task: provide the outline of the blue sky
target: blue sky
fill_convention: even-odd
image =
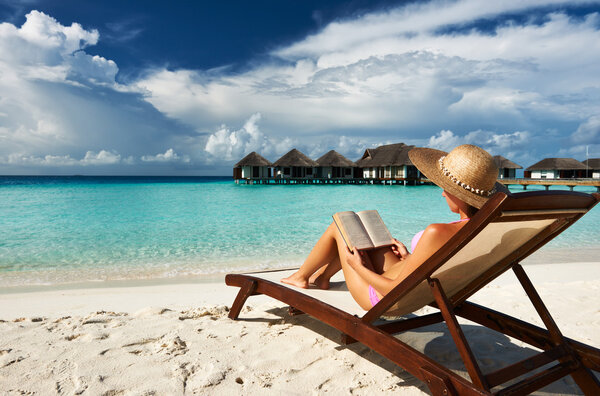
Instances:
[[[494,154],[501,154],[526,167],[545,157],[571,157],[584,160],[588,149],[590,157],[600,157],[600,1],[522,1],[484,2],[473,0],[408,2],[360,1],[151,2],[9,1],[0,0],[0,174],[75,174],[230,175],[232,164],[253,150],[274,161],[294,146],[315,159],[333,148],[355,161],[367,147],[396,142],[447,149],[463,143],[478,144]]]

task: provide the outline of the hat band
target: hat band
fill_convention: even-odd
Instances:
[[[495,187],[490,190],[479,189],[471,186],[461,181],[456,177],[452,174],[450,170],[444,166],[444,162],[445,156],[441,156],[438,161],[440,168],[443,174],[447,177],[454,183],[468,191],[472,192],[478,195],[485,197],[489,196],[495,193]]]

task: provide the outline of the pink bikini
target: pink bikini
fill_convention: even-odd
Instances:
[[[375,290],[372,286],[369,285],[368,292],[369,290],[369,299],[373,307],[374,306],[380,301],[380,299]],[[415,234],[411,242],[411,251],[414,251],[417,245],[425,230],[422,230]],[[466,219],[462,219],[450,222],[449,224],[459,223],[460,222],[469,220],[469,218],[464,218]]]

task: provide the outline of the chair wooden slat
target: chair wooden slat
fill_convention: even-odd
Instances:
[[[505,383],[511,380],[552,362],[567,354],[565,347],[559,346],[537,354],[533,356],[515,363],[493,372],[485,375],[486,380],[491,388]]]

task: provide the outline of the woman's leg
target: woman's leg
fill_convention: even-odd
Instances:
[[[352,296],[363,309],[367,310],[371,308],[371,303],[369,297],[369,284],[351,267],[339,258],[344,257],[347,247],[341,235],[333,223],[332,223],[321,237],[299,270],[289,277],[281,280],[282,282],[303,288],[308,288],[308,281],[311,276],[327,264],[333,264],[330,269],[325,268],[320,275],[330,274],[336,267],[336,263],[339,263],[344,273],[345,280],[348,288]],[[382,254],[374,257],[378,262],[376,267],[385,268],[388,260],[389,254]],[[375,267],[371,270],[378,270]]]
[[[383,273],[392,265],[396,264],[399,260],[388,246],[386,247],[368,251],[368,253],[372,266],[371,270],[379,274]],[[339,260],[339,256],[336,256],[332,261],[319,269],[309,278],[309,284],[314,284],[321,289],[329,289],[329,282],[332,276],[336,274],[342,268]]]
[[[314,274],[310,276],[309,280],[309,284],[313,284],[317,287],[325,290],[329,289],[330,281],[331,277],[341,270],[341,264],[338,256],[335,256],[333,260],[329,263],[317,270]]]
[[[317,242],[307,258],[298,271],[287,278],[280,280],[284,283],[290,284],[302,288],[308,288],[309,279],[313,274],[326,265],[333,262],[337,258],[339,263],[339,260],[337,242],[334,234],[339,233],[333,223],[332,223]]]
[[[338,258],[343,271],[346,284],[352,296],[355,300],[363,309],[367,310],[372,307],[369,297],[369,284],[343,259],[346,255],[347,247],[341,235],[337,229],[335,229],[334,236],[338,250]],[[360,254],[356,250],[354,254]]]

